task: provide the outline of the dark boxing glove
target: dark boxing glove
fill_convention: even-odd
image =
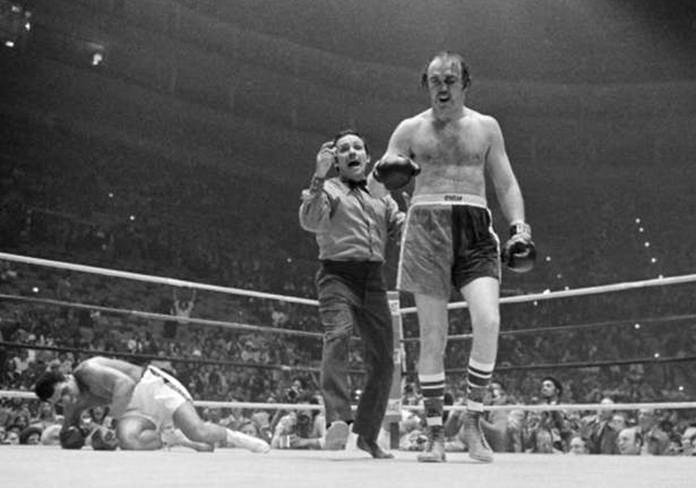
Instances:
[[[421,170],[419,165],[414,162],[409,158],[402,156],[378,161],[373,170],[374,179],[383,184],[387,190],[392,191],[400,189],[407,185],[413,177],[419,174]]]
[[[86,436],[82,429],[76,426],[70,426],[61,430],[59,434],[59,441],[62,448],[67,449],[81,449],[85,444]]]
[[[530,271],[534,266],[536,259],[536,249],[531,237],[531,228],[527,223],[520,222],[512,225],[510,229],[510,237],[503,247],[502,252],[502,262],[512,271],[522,273]]]
[[[101,426],[94,431],[91,437],[91,445],[94,450],[115,450],[118,446],[118,440],[115,431],[104,426]]]

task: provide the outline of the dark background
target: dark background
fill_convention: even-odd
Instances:
[[[36,241],[51,239],[50,223],[59,220],[94,230],[97,239],[115,240],[154,239],[172,255],[167,262],[194,256],[199,246],[214,254],[243,254],[246,258],[310,264],[316,253],[312,237],[299,229],[296,216],[300,192],[310,178],[318,145],[344,126],[356,127],[368,137],[376,160],[399,120],[427,108],[427,97],[418,87],[420,72],[435,51],[448,49],[462,53],[472,69],[473,84],[466,103],[500,120],[512,163],[522,187],[541,260],[535,274],[505,276],[505,293],[529,292],[692,273],[696,266],[693,242],[696,230],[693,154],[696,149],[696,7],[689,1],[615,0],[444,0],[440,1],[222,0],[2,0],[2,34],[15,45],[0,49],[0,167],[3,178],[2,249],[32,255]],[[150,259],[132,260],[130,271],[175,272],[177,277],[224,281],[193,266],[168,269]],[[30,28],[8,7],[13,3],[31,11]],[[52,247],[48,258],[75,257],[75,249]],[[110,264],[114,261],[89,252],[81,257],[88,264]],[[506,224],[497,212],[497,229],[504,235]],[[103,55],[103,63],[92,66],[94,52]],[[27,237],[26,210],[33,220]]]

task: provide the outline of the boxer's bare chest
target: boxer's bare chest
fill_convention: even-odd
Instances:
[[[431,167],[449,168],[451,170],[457,168],[466,168],[470,170],[478,167],[482,168],[484,164],[488,145],[485,135],[479,124],[472,122],[451,122],[445,124],[425,123],[420,126],[414,135],[411,147],[415,161]]]

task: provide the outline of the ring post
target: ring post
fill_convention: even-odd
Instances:
[[[402,317],[400,312],[399,293],[396,291],[389,291],[387,295],[392,318],[393,336],[393,353],[394,369],[391,389],[385,414],[384,423],[388,428],[391,449],[398,449],[399,443],[399,423],[401,419],[402,402],[401,397],[402,369],[404,365],[403,333]]]

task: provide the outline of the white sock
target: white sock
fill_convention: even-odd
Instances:
[[[261,439],[240,432],[227,429],[227,443],[232,446],[244,448],[255,453],[266,453],[270,451],[270,445]]]

